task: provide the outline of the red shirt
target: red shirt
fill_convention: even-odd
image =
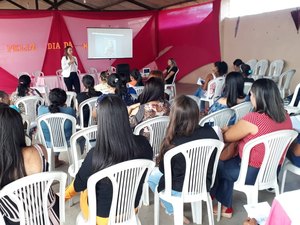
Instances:
[[[291,120],[288,114],[286,114],[286,120],[283,122],[279,123],[273,120],[268,116],[264,113],[252,112],[242,118],[242,119],[255,125],[258,127],[258,132],[254,135],[250,134],[242,139],[239,143],[238,146],[239,154],[240,158],[242,158],[243,150],[244,145],[251,140],[255,138],[275,131],[287,129],[292,129],[292,125]],[[265,148],[263,144],[259,144],[253,148],[250,154],[249,165],[256,168],[260,168],[264,157],[264,154]],[[281,159],[280,164],[282,163],[283,159]]]

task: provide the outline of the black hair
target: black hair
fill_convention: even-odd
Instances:
[[[120,75],[116,73],[112,73],[108,78],[108,82],[107,80],[108,85],[116,89],[114,93],[121,97],[126,94],[127,94],[127,86],[126,88],[127,78],[124,76],[118,76]]]
[[[108,95],[102,95],[101,100],[98,101],[97,112],[98,129],[97,130],[96,145],[94,149],[92,164],[92,170],[95,172],[110,166],[133,158],[136,151],[138,151],[137,145],[135,141],[134,136],[129,123],[128,116],[127,108],[123,100],[119,96],[110,94]]]
[[[233,65],[238,67],[243,64],[245,63],[240,59],[235,59],[233,63]]]
[[[17,95],[18,96],[22,97],[26,96],[26,95],[28,92],[28,90],[30,86],[31,80],[30,76],[23,74],[25,75],[21,75],[18,80]]]
[[[130,74],[130,76],[132,76],[137,82],[136,86],[143,86],[142,77],[139,71],[140,70],[134,69],[133,69]]]
[[[255,95],[254,96],[256,103],[255,111],[260,113],[264,113],[270,117],[273,120],[279,123],[280,123],[286,120],[286,114],[280,94],[278,87],[274,81],[273,80],[264,78],[265,79],[259,79],[254,82],[251,88],[251,92]]]
[[[59,106],[60,107],[61,107],[65,105],[67,98],[66,92],[62,89],[58,88],[55,88],[51,90],[49,94],[49,98],[50,104],[48,108],[51,114],[52,113],[56,113],[60,112]]]
[[[227,99],[227,105],[229,108],[238,104],[237,103],[238,98],[244,98],[245,96],[244,91],[243,93],[244,85],[244,79],[241,73],[237,72],[232,72],[228,73],[225,79],[224,97],[228,98]]]
[[[247,64],[242,64],[241,66],[240,64],[240,69],[243,76],[246,77],[247,77],[252,74],[252,72],[251,67]]]
[[[164,84],[162,80],[162,79],[155,77],[151,77],[145,84],[145,86],[142,93],[139,95],[138,99],[141,105],[149,102],[152,101],[163,101],[164,99]]]
[[[103,81],[107,82],[108,74],[108,72],[106,71],[102,71],[100,74],[100,79]]]
[[[0,89],[0,98],[2,102],[4,98],[8,98],[9,96],[5,91],[1,91]]]
[[[25,134],[21,115],[15,110],[11,108],[6,104],[0,103],[0,189],[6,185],[17,179],[24,177],[26,174],[22,152],[22,148],[26,147],[25,138]]]
[[[214,63],[215,68],[216,67],[219,74],[219,76],[221,76],[225,75],[228,71],[228,66],[226,62],[222,61],[218,61]]]
[[[88,75],[86,75],[82,78],[82,82],[84,86],[84,87],[88,89],[87,95],[89,96],[87,97],[92,97],[97,95],[97,94],[94,88],[94,84],[95,84],[93,76],[86,74]]]

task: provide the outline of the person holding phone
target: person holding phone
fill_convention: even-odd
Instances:
[[[78,62],[76,57],[74,56],[73,55],[73,51],[71,46],[66,46],[64,55],[61,60],[62,74],[66,86],[68,91],[73,91],[73,86],[74,88],[74,89],[77,94],[80,93],[80,82],[78,76]]]

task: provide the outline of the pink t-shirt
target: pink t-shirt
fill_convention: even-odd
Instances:
[[[292,125],[291,120],[288,114],[286,114],[286,118],[287,118],[284,122],[280,123],[277,122],[273,120],[268,116],[264,113],[252,112],[242,118],[242,119],[255,125],[258,127],[258,132],[254,135],[249,134],[249,135],[245,137],[241,140],[240,141],[238,145],[239,155],[242,159],[243,149],[244,145],[251,140],[257,137],[276,131],[287,129],[292,129]],[[250,154],[249,165],[256,168],[260,168],[264,157],[264,153],[265,149],[263,144],[259,144],[253,148]],[[282,163],[283,159],[280,161],[280,165]]]

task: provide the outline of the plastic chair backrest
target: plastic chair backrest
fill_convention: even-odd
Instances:
[[[264,144],[265,149],[264,158],[255,182],[254,186],[258,186],[258,190],[263,190],[269,188],[275,181],[277,184],[277,170],[280,160],[284,157],[289,146],[296,137],[297,137],[298,133],[293,130],[282,130],[273,132],[256,138],[246,143],[243,149],[243,156],[242,158],[239,176],[235,184],[244,185],[247,173],[250,155],[251,151],[253,147],[259,144]]]
[[[253,83],[251,82],[244,82],[244,89],[243,90],[244,94],[248,95],[251,89]]]
[[[96,173],[91,176],[88,180],[87,188],[88,190],[89,216],[88,224],[96,224],[96,203],[97,199],[96,192],[96,185],[101,179],[106,178],[110,179],[113,189],[113,193],[111,207],[109,217],[109,225],[119,224],[123,224],[138,225],[136,217],[135,208],[135,200],[139,184],[146,169],[148,172],[145,180],[148,180],[148,176],[150,171],[154,168],[155,164],[151,160],[138,159],[134,159],[136,160],[131,160],[111,166]]]
[[[165,136],[165,133],[169,123],[169,117],[167,116],[157,116],[159,117],[152,118],[145,121],[139,124],[135,127],[134,132],[135,135],[139,135],[141,130],[145,128],[149,130],[150,137],[149,138],[149,142],[151,146],[152,146],[154,159],[159,154],[162,141]]]
[[[138,96],[143,92],[144,88],[144,86],[133,86],[133,87],[136,92],[137,96]]]
[[[235,123],[238,121],[252,110],[253,106],[252,106],[251,102],[245,102],[241,103],[230,108],[233,110],[234,110],[236,116]]]
[[[80,167],[82,162],[81,159],[81,155],[80,148],[78,148],[78,139],[82,137],[85,139],[86,151],[87,154],[90,149],[91,149],[90,141],[92,140],[96,140],[97,130],[97,125],[93,125],[82,129],[73,134],[70,139],[71,153],[72,157],[71,159],[74,166],[74,173],[75,175],[78,171]]]
[[[207,98],[214,100],[215,99],[221,96],[224,86],[225,82],[225,78],[223,77],[218,77],[214,79],[210,81],[209,80],[207,91]]]
[[[284,65],[284,61],[280,59],[272,61],[269,67],[269,69],[268,76],[273,77],[279,77],[281,75]]]
[[[281,74],[279,80],[278,86],[280,90],[284,90],[284,91],[289,89],[291,81],[296,71],[297,70],[292,69],[292,70],[287,71]]]
[[[182,192],[182,197],[185,202],[188,198],[192,199],[204,193],[208,194],[207,193],[206,181],[207,177],[207,171],[210,159],[216,148],[212,177],[211,182],[211,187],[213,186],[220,154],[224,147],[224,143],[218,140],[214,139],[202,139],[193,141],[177,146],[170,150],[166,152],[164,156],[165,184],[165,194],[171,196],[172,186],[172,182],[171,161],[173,157],[180,153],[184,156],[186,164],[185,174]]]
[[[8,218],[12,221],[15,220],[19,220],[21,225],[29,224],[32,225],[40,225],[42,224],[47,225],[51,224],[49,219],[48,210],[48,201],[49,195],[53,197],[53,191],[50,191],[53,181],[59,181],[59,212],[60,224],[63,224],[65,220],[65,202],[64,198],[65,192],[65,188],[67,176],[64,172],[44,172],[21,178],[7,185],[1,189],[0,194],[0,214],[2,213]],[[13,207],[15,209],[14,213],[9,213],[4,209],[9,207],[9,208]],[[13,201],[14,205],[11,204]]]
[[[246,64],[250,66],[251,70],[254,71],[256,63],[257,63],[257,60],[256,59],[252,59],[246,62]]]
[[[37,112],[38,106],[43,105],[44,103],[44,99],[38,96],[25,96],[27,97],[18,98],[20,99],[16,100],[15,104],[18,108],[19,107],[21,103],[24,107],[25,111],[23,112],[26,116],[26,117],[29,121],[29,123],[30,123],[36,120],[37,116]],[[29,125],[31,124],[27,124]]]
[[[259,60],[256,64],[254,69],[254,73],[252,74],[256,75],[260,75],[265,76],[266,72],[268,68],[268,60],[266,59],[263,59]]]
[[[207,115],[200,120],[199,125],[202,126],[208,124],[211,126],[217,126],[221,128],[227,126],[231,118],[234,114],[234,112],[233,110],[229,108],[225,108]]]
[[[72,107],[71,106],[73,100],[73,107],[76,111],[77,107],[77,100],[76,96],[77,96],[76,92],[70,91],[68,91],[66,92],[67,96],[66,104],[68,107]]]
[[[38,70],[38,71],[33,72],[33,76],[36,78],[39,77],[43,77],[44,75],[44,73],[43,72]]]
[[[82,128],[84,128],[84,114],[83,110],[85,106],[89,108],[89,115],[88,126],[95,125],[96,123],[92,117],[92,111],[94,106],[95,108],[95,104],[97,101],[98,97],[92,97],[80,103],[78,109],[79,114],[80,126]]]
[[[92,67],[90,67],[89,70],[88,70],[90,74],[94,74],[97,75],[98,72],[96,68]]]
[[[31,76],[29,72],[19,72],[17,75],[18,78],[23,75],[28,75],[30,78]]]
[[[296,87],[294,92],[293,95],[291,102],[290,101],[289,106],[296,107],[298,107],[300,103],[300,101],[296,102],[297,98],[297,97],[300,93],[299,94],[300,88],[300,82]]]

